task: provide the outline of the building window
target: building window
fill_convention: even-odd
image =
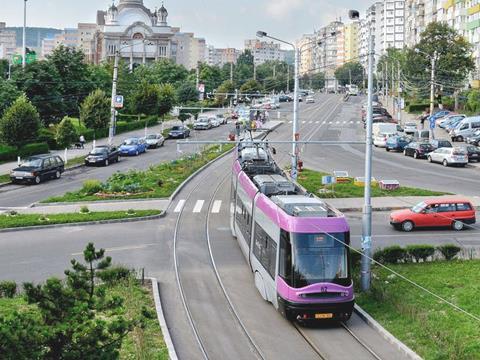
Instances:
[[[144,38],[143,34],[139,33],[135,33],[133,36],[133,39],[136,40],[143,40]]]

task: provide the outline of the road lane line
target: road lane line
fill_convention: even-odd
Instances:
[[[193,208],[193,213],[200,213],[204,204],[204,200],[198,200],[195,205],[194,210]]]
[[[212,205],[212,210],[211,212],[215,214],[215,213],[219,213],[221,208],[222,201],[220,200],[215,200],[213,206]]]
[[[320,121],[315,121],[316,124],[320,123]]]
[[[174,213],[178,213],[181,212],[186,201],[187,200],[180,200],[177,205],[175,209],[174,208]]]

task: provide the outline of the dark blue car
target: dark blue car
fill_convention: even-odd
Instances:
[[[397,135],[395,136],[389,136],[386,142],[386,151],[392,151],[390,150],[399,151],[403,151],[406,146],[412,141],[409,137]]]

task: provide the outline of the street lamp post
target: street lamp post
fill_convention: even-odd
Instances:
[[[373,104],[373,64],[374,60],[373,53],[373,37],[371,24],[368,24],[369,28],[368,45],[368,90],[367,107],[366,132],[365,171],[364,204],[363,210],[362,225],[362,246],[363,254],[361,262],[361,287],[363,291],[369,290],[371,283],[371,260],[372,232],[372,216],[371,193],[372,165],[372,152]],[[350,19],[359,19],[359,12],[352,9],[349,13]]]
[[[123,49],[131,47],[138,44],[130,44],[125,46],[124,46],[115,51],[114,63],[113,76],[112,86],[111,105],[111,118],[109,130],[109,137],[108,141],[109,145],[112,145],[113,141],[115,125],[116,121],[116,108],[115,108],[117,92],[118,74],[119,61],[120,53]]]
[[[22,69],[25,69],[26,65],[26,21],[27,11],[26,13],[27,0],[24,0],[24,18],[23,31],[22,50]]]
[[[257,36],[261,38],[266,37],[271,39],[288,45],[292,47],[294,51],[295,55],[294,72],[294,100],[292,135],[292,144],[291,167],[291,177],[293,180],[297,180],[298,170],[298,148],[297,141],[299,140],[298,125],[298,103],[299,81],[299,50],[295,44],[287,42],[283,40],[270,36],[264,31],[257,31]]]
[[[436,69],[436,62],[438,57],[438,53],[436,49],[433,54],[434,55],[431,55],[422,51],[417,48],[413,49],[416,53],[420,53],[430,58],[431,64],[430,97],[430,117],[433,115],[434,109],[435,85]],[[429,123],[429,133],[431,139],[434,139],[434,130]]]

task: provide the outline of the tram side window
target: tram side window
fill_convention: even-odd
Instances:
[[[279,274],[282,278],[288,282],[292,281],[291,280],[292,258],[291,246],[288,233],[283,230],[282,229],[280,237],[280,242],[279,265]]]
[[[259,261],[273,279],[275,275],[276,257],[276,251],[277,247],[275,241],[257,224],[255,224],[254,251],[253,249],[254,254]]]
[[[250,216],[247,211],[240,199],[237,199],[236,213],[235,217],[238,223],[239,228],[244,237],[248,247],[249,245],[250,247],[250,237],[251,233],[249,224],[249,220]]]

